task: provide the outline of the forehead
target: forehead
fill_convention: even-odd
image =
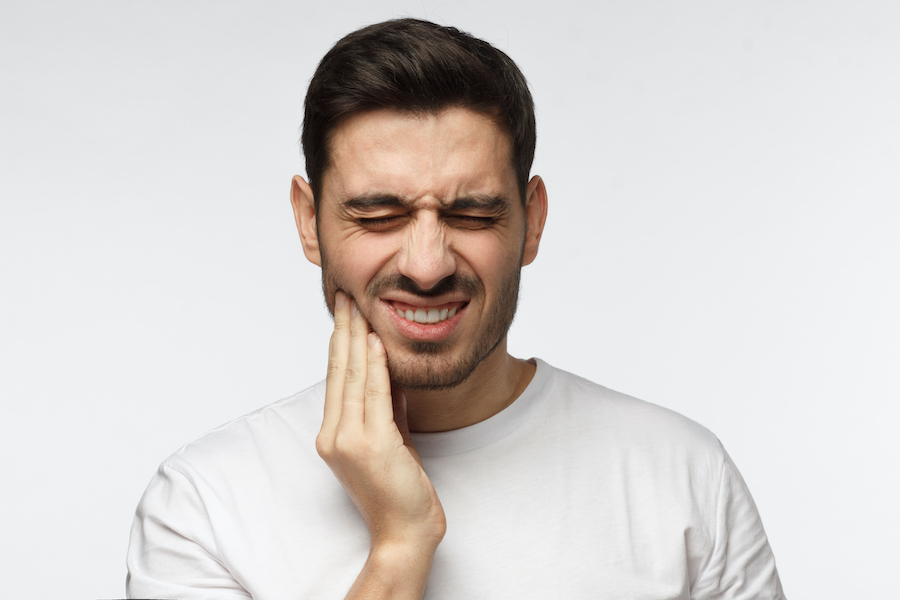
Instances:
[[[409,201],[429,197],[442,201],[472,194],[515,195],[516,182],[511,160],[511,143],[509,135],[497,125],[491,116],[465,108],[453,107],[434,113],[423,114],[384,109],[355,114],[342,121],[334,130],[330,140],[330,164],[324,175],[322,188],[323,196],[341,199],[370,194],[390,194]]]

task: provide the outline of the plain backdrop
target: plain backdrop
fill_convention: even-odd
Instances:
[[[739,465],[757,501],[790,599],[897,599],[900,385],[900,3],[862,0],[703,2],[647,0],[576,2],[433,0],[332,2],[6,1],[0,4],[0,418],[3,593],[10,598],[121,598],[124,594],[124,558],[134,508],[157,465],[181,445],[225,422],[322,379],[331,324],[322,303],[318,270],[303,258],[288,199],[290,177],[304,170],[297,144],[305,88],[319,59],[338,38],[362,25],[410,15],[460,27],[492,42],[516,60],[530,81],[537,106],[539,139],[534,171],[544,177],[550,193],[549,218],[538,260],[524,270],[520,309],[509,339],[515,356],[536,356],[613,388],[674,409],[714,430]]]

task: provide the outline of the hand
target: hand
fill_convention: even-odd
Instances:
[[[370,333],[368,324],[354,302],[339,290],[335,296],[334,329],[330,344],[326,394],[323,423],[316,442],[318,452],[335,474],[365,520],[371,537],[370,558],[406,561],[427,557],[426,580],[433,554],[446,529],[446,521],[440,502],[411,441],[406,421],[405,395],[398,388],[392,393],[384,346],[376,333]]]

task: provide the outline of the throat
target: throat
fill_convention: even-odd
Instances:
[[[509,356],[505,351],[504,343],[504,351],[500,354],[502,367],[481,370],[489,360],[484,361],[475,372],[461,384],[452,388],[440,390],[404,390],[407,398],[407,418],[410,431],[419,433],[448,431],[462,428],[487,420],[511,405],[525,390],[533,378],[536,368],[535,364]]]

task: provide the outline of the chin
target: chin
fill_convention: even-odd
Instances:
[[[444,361],[432,358],[419,357],[406,361],[393,359],[389,359],[389,371],[392,384],[406,389],[435,391],[450,389],[458,386],[464,382],[474,369],[461,368],[457,365],[448,364]]]
[[[470,348],[466,354],[460,357],[453,357],[446,344],[433,342],[414,342],[399,356],[388,351],[388,365],[391,381],[395,385],[408,389],[435,391],[454,388],[464,383],[482,362],[499,346],[504,336],[502,336],[489,346]]]

